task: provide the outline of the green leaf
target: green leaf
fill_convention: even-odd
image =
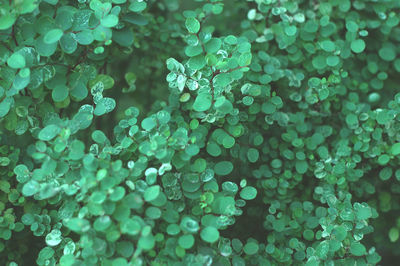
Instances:
[[[116,15],[110,14],[101,19],[101,25],[108,28],[115,27],[118,23],[118,17]]]
[[[82,233],[88,231],[90,228],[90,224],[88,220],[81,218],[71,218],[64,221],[64,225],[71,230],[77,233]]]
[[[49,31],[45,34],[43,41],[44,39],[44,43],[49,44],[55,43],[59,41],[63,35],[63,31],[60,29],[53,29]]]
[[[143,249],[146,250],[152,250],[155,245],[155,240],[153,235],[152,234],[148,234],[150,235],[141,236],[138,242],[138,246]]]
[[[394,227],[393,227],[389,230],[388,237],[389,235],[389,240],[392,242],[396,242],[399,238],[399,229]]]
[[[22,189],[22,194],[27,197],[32,196],[38,192],[39,192],[40,188],[40,186],[38,182],[34,180],[30,180],[25,184],[24,185]]]
[[[218,75],[213,79],[213,81],[214,85],[220,87],[225,87],[230,84],[232,80],[231,77],[230,73],[222,73]]]
[[[60,244],[62,240],[61,231],[58,229],[53,229],[48,235],[47,233],[45,240],[47,245],[50,246],[56,246]]]
[[[43,36],[35,40],[35,48],[39,55],[43,56],[48,57],[54,54],[57,48],[57,42],[49,44],[46,43],[44,43]]]
[[[314,238],[314,232],[312,230],[308,229],[306,229],[305,231],[304,229],[303,235],[304,239],[309,240],[307,241],[312,241]]]
[[[124,187],[119,186],[117,187],[116,187],[113,191],[110,196],[110,200],[114,202],[120,201],[124,196],[125,195],[125,191]]]
[[[396,48],[393,44],[389,43],[385,43],[382,47],[378,52],[379,56],[385,61],[393,61],[395,58],[396,60]]]
[[[75,38],[78,43],[82,45],[89,45],[94,41],[93,32],[92,30],[83,30],[75,35]]]
[[[333,52],[335,49],[335,45],[332,41],[328,40],[324,40],[326,41],[321,42],[321,47],[324,51],[329,52]]]
[[[105,192],[101,191],[95,191],[90,197],[90,201],[96,204],[100,204],[102,203],[106,200],[107,196]]]
[[[346,123],[350,126],[357,125],[358,123],[358,119],[356,115],[352,114],[348,114],[346,117]]]
[[[199,56],[191,57],[187,63],[188,66],[193,70],[199,70],[203,68],[206,64],[206,61],[203,55],[197,55]]]
[[[127,28],[124,28],[124,29],[117,31],[115,30],[113,31],[112,40],[122,46],[127,47],[131,46],[134,42],[134,35],[131,29]]]
[[[289,36],[294,36],[297,32],[297,30],[296,26],[292,25],[285,27],[284,32],[285,30],[285,33]]]
[[[248,255],[253,255],[257,253],[259,249],[259,245],[255,242],[247,242],[243,248],[243,251]]]
[[[308,163],[305,161],[297,161],[295,165],[296,170],[299,174],[303,174],[307,172],[308,168]]]
[[[363,256],[367,254],[365,246],[362,244],[357,242],[353,242],[350,246],[350,251],[352,255],[357,256]]]
[[[49,259],[53,256],[55,252],[52,248],[48,247],[45,247],[39,252],[38,257],[47,260],[45,259]]]
[[[208,226],[204,228],[203,228],[200,233],[200,236],[202,240],[209,243],[213,243],[217,241],[219,238],[219,231],[214,227]]]
[[[113,111],[116,106],[116,104],[115,100],[111,98],[106,97],[104,98],[103,98],[97,103],[94,111],[94,115],[99,116],[103,115],[112,111]]]
[[[379,156],[378,159],[378,163],[381,165],[386,165],[390,160],[390,159],[389,155],[385,154],[383,154]]]
[[[76,51],[77,47],[77,42],[75,38],[74,37],[73,33],[67,33],[62,36],[60,40],[60,46],[63,51],[68,54],[71,54]]]
[[[240,55],[238,63],[239,63],[239,66],[245,66],[250,65],[252,58],[252,54],[250,53],[245,53]]]
[[[144,16],[140,14],[133,13],[129,13],[122,17],[122,20],[136,25],[143,26],[148,24],[148,19]]]
[[[109,89],[113,87],[115,82],[114,83],[114,79],[111,76],[103,74],[100,74],[96,76],[97,77],[89,81],[89,87],[93,87],[99,82],[101,82],[103,86],[104,91],[105,90]]]
[[[220,161],[222,162],[218,162],[214,167],[214,170],[217,175],[225,176],[226,175],[230,174],[233,170],[233,164],[229,161]]]
[[[0,20],[0,30],[5,30],[11,27],[14,23],[16,19],[16,16],[17,15],[6,12],[8,13],[2,14],[1,13]]]
[[[363,41],[365,40],[360,39],[356,39],[351,42],[351,50],[355,53],[359,53],[363,52],[366,46],[365,42]]]
[[[346,21],[346,29],[351,32],[357,32],[359,28],[357,23],[353,21],[349,20],[351,21]]]
[[[9,111],[13,102],[14,102],[12,97],[5,97],[0,103],[0,117],[4,117]]]
[[[259,151],[257,150],[258,149],[250,148],[247,153],[247,155],[249,162],[253,163],[257,162],[257,161],[259,158]]]
[[[240,193],[240,197],[245,200],[252,200],[256,198],[257,194],[257,189],[253,187],[249,186],[248,186],[244,188],[243,188]]]
[[[196,98],[193,104],[193,108],[195,111],[202,112],[207,111],[211,106],[212,102],[212,98],[210,94],[208,93],[200,93]]]
[[[141,125],[144,130],[149,131],[156,127],[157,125],[156,120],[151,117],[147,117],[149,118],[145,118],[142,122]]]
[[[131,3],[129,7],[129,11],[130,10],[134,12],[140,12],[144,10],[147,6],[147,3],[144,1],[138,0],[134,0],[132,1],[131,2]]]
[[[206,43],[205,44],[205,49],[208,54],[212,54],[218,52],[220,50],[222,43],[221,39],[217,38],[212,38]]]
[[[7,59],[7,63],[9,67],[16,69],[20,68],[24,68],[26,64],[24,56],[19,53],[14,53]]]
[[[105,231],[112,223],[112,222],[109,216],[101,216],[95,219],[93,226],[96,231]]]
[[[335,55],[336,56],[328,56],[326,59],[326,63],[327,65],[332,67],[336,66],[340,63],[340,59],[339,57]]]
[[[193,236],[194,235],[188,234],[187,235],[183,235],[178,239],[178,243],[181,247],[185,249],[189,249],[193,247],[195,240]]]
[[[41,140],[45,141],[49,141],[53,139],[59,132],[60,134],[61,128],[56,125],[52,125],[54,124],[50,125],[49,125],[44,128],[39,132],[38,137]]]
[[[120,227],[121,225],[121,232],[130,235],[135,235],[139,234],[140,230],[141,230],[141,226],[139,222],[135,220],[131,219],[127,219],[127,220],[122,221]]]
[[[365,203],[359,204],[361,203],[354,203],[354,209],[356,213],[357,218],[360,220],[365,220],[372,217],[372,212],[371,207],[370,207]]]
[[[186,19],[185,23],[187,30],[191,33],[197,34],[199,32],[200,28],[200,23],[196,18],[190,17]]]
[[[68,88],[67,86],[63,85],[59,85],[55,87],[52,92],[52,99],[56,102],[61,102],[65,100],[68,96],[69,93]]]
[[[144,193],[144,197],[145,201],[149,202],[154,200],[160,195],[161,189],[159,185],[155,185],[147,188]]]
[[[400,153],[400,143],[395,143],[391,148],[391,153],[396,156],[397,155],[399,155]]]
[[[73,140],[71,144],[70,142],[70,151],[68,155],[68,158],[71,160],[80,160],[84,155],[84,150],[85,146],[84,143],[78,140]]]
[[[217,98],[214,105],[217,110],[223,114],[227,114],[231,112],[233,110],[233,106],[232,103],[223,96]]]
[[[340,226],[335,227],[333,231],[333,235],[335,236],[336,240],[340,241],[341,243],[345,238],[346,240],[347,235],[347,231],[345,226],[344,225],[340,225]]]

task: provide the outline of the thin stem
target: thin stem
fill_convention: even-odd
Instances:
[[[15,23],[12,27],[12,33],[11,34],[13,39],[16,46],[19,46],[15,35]]]

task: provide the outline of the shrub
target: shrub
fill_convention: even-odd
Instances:
[[[0,252],[0,261],[7,265],[232,265],[375,265],[399,258],[400,201],[400,94],[398,90],[400,63],[399,1],[335,0],[258,0],[236,1],[206,0],[187,1],[171,0],[20,0],[2,2],[0,9]]]

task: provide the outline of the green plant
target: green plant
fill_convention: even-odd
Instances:
[[[399,1],[325,0],[258,0],[236,1],[206,0],[185,1],[181,0],[31,0],[3,1],[0,6],[0,259],[6,265],[86,265],[373,265],[390,262],[400,256],[398,248],[400,224],[400,169],[400,95],[397,91],[400,57]]]

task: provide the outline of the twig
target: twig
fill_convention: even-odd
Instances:
[[[12,33],[11,34],[16,46],[19,46],[15,35],[15,23],[12,27]]]

